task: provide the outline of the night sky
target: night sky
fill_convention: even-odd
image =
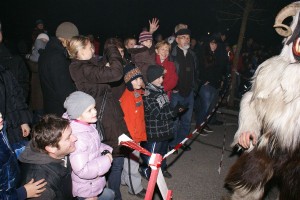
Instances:
[[[123,38],[129,36],[138,36],[142,28],[148,25],[148,20],[154,17],[160,18],[160,27],[157,33],[161,33],[164,37],[168,37],[174,30],[174,26],[179,23],[186,23],[192,31],[192,36],[199,38],[208,32],[215,32],[229,28],[229,36],[232,41],[236,41],[239,30],[240,23],[225,22],[217,20],[216,13],[220,0],[121,0],[20,0],[2,0],[0,9],[0,19],[2,23],[5,38],[30,39],[31,33],[37,19],[41,19],[45,22],[45,26],[51,36],[53,35],[57,26],[64,21],[70,21],[76,24],[81,34],[85,35],[91,33],[103,39],[108,37],[117,36]],[[275,32],[272,26],[277,12],[285,5],[292,1],[287,0],[263,0],[264,6],[267,10],[268,16],[263,25],[258,25],[249,21],[246,37],[253,37],[258,41],[268,43],[283,40]]]

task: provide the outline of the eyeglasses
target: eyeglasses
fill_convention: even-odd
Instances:
[[[179,40],[180,39],[190,40],[190,37],[189,36],[181,35],[183,36],[178,36]]]

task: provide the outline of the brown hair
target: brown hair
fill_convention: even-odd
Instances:
[[[104,44],[104,49],[105,49],[110,45],[114,45],[118,48],[120,48],[124,49],[124,46],[122,40],[118,38],[110,38],[106,40]]]
[[[37,150],[42,152],[46,152],[45,147],[50,145],[51,146],[59,148],[58,144],[62,136],[63,131],[69,126],[69,121],[66,119],[49,114],[44,116],[39,123],[34,126],[32,133],[33,133],[32,142],[32,146]]]
[[[77,57],[79,50],[80,50],[86,47],[90,41],[91,40],[87,37],[80,35],[81,36],[76,36],[72,37],[68,44],[67,45],[67,50],[69,54],[71,59],[77,58]],[[92,43],[91,44],[92,46]]]

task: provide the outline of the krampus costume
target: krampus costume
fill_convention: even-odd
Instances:
[[[238,144],[240,135],[246,132],[254,132],[258,139],[257,144],[246,150],[232,167],[229,172],[225,180],[226,185],[232,189],[233,193],[230,199],[239,200],[255,200],[262,199],[266,184],[275,179],[280,191],[279,200],[293,200],[300,199],[300,91],[300,19],[299,15],[300,11],[300,0],[287,6],[280,11],[276,18],[274,27],[279,34],[285,37],[284,46],[280,55],[270,58],[260,65],[253,78],[252,89],[244,95],[240,105],[239,127],[234,138],[233,146]],[[294,16],[290,27],[283,24],[284,19],[290,16]]]

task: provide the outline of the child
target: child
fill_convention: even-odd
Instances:
[[[135,142],[139,143],[146,140],[146,131],[144,115],[144,107],[142,97],[142,92],[141,88],[143,84],[142,74],[138,67],[131,65],[127,65],[124,69],[124,79],[126,86],[126,88],[120,100],[122,109],[124,113],[124,118],[131,137]],[[139,173],[139,163],[140,153],[137,151],[133,151],[124,161],[124,165],[122,175],[122,180],[125,184],[129,186],[128,192],[142,198],[144,197],[146,192],[141,183],[141,176]]]
[[[154,65],[155,63],[155,48],[153,44],[152,46],[153,40],[152,35],[151,33],[147,31],[144,31],[140,33],[139,37],[139,41],[140,45],[135,45],[134,48],[127,49],[129,50],[128,51],[131,55],[132,62],[140,69],[143,75],[143,79],[147,82],[147,78],[146,73],[149,65]]]
[[[72,134],[76,136],[78,140],[75,144],[76,150],[70,154],[70,160],[72,168],[72,186],[73,196],[77,196],[78,199],[99,199],[104,198],[113,200],[115,195],[113,191],[105,187],[106,184],[105,175],[111,167],[112,157],[111,153],[113,149],[109,146],[100,142],[100,138],[94,124],[97,120],[97,112],[95,108],[95,99],[91,96],[81,91],[77,91],[70,94],[65,100],[64,105],[66,112],[63,117],[71,119],[70,125],[72,129]]]
[[[2,118],[2,114],[0,112],[0,164],[1,162],[0,169],[0,199],[8,199],[6,200],[15,199],[23,200],[27,198],[38,197],[47,188],[43,187],[48,183],[43,179],[39,180],[35,182],[33,179],[31,180],[23,186],[19,186],[19,182],[21,178],[19,166],[16,155],[13,150],[8,141],[6,130],[6,125]]]
[[[170,106],[170,102],[168,97],[164,91],[162,85],[163,81],[164,67],[157,65],[150,65],[147,71],[148,82],[145,89],[145,93],[143,97],[145,110],[145,117],[147,137],[147,142],[143,142],[141,145],[152,153],[158,153],[164,156],[167,152],[168,146],[168,142],[173,136],[173,126],[172,119],[176,117],[179,112],[183,112],[185,109],[182,105],[177,105],[173,110]],[[149,156],[142,155],[144,165],[142,168],[142,175],[149,179],[150,176],[150,169],[148,166],[149,160]],[[161,167],[164,177],[171,178],[172,176],[167,170],[166,160],[164,159],[162,162]]]
[[[177,84],[178,78],[175,66],[173,62],[169,61],[169,59],[168,58],[171,47],[166,41],[161,41],[155,45],[156,57],[156,63],[159,65],[163,66],[165,70],[163,84],[164,90],[167,94],[170,100],[172,90]]]

